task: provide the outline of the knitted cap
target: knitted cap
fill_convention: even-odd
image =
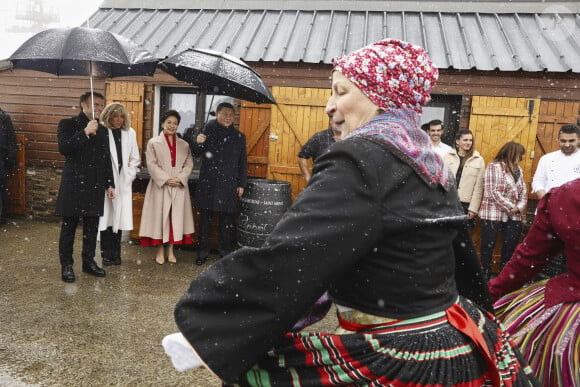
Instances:
[[[430,93],[438,78],[438,70],[428,56],[423,48],[410,43],[392,39],[387,39],[369,45],[344,56],[332,58],[332,62],[334,66],[333,71],[339,71],[358,87],[373,103],[383,110],[388,111],[394,108],[406,108],[421,113],[422,107],[431,100]]]

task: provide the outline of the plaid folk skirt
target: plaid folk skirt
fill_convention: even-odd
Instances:
[[[546,309],[544,302],[544,290],[547,279],[513,292],[496,302],[495,306],[497,315],[531,367],[543,386],[553,386],[580,387],[580,302],[574,302],[558,304]]]
[[[245,374],[241,386],[335,386],[339,385],[356,386],[499,386],[538,386],[535,377],[505,332],[503,332],[492,315],[483,311],[466,299],[461,299],[448,310],[418,318],[403,320],[388,320],[382,323],[363,325],[339,318],[343,334],[319,333],[287,333],[282,344],[271,351]]]

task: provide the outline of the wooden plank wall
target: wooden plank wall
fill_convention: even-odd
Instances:
[[[329,127],[329,120],[325,110],[326,103],[330,94],[330,89],[299,88],[289,87],[272,87],[272,93],[279,105],[272,106],[272,112],[270,134],[277,136],[276,140],[270,142],[268,178],[290,182],[292,189],[292,199],[294,199],[305,186],[305,182],[301,175],[298,165],[297,156],[301,148],[313,134]]]
[[[89,90],[89,79],[82,77],[67,77],[60,78],[54,75],[28,70],[15,70],[11,72],[0,72],[0,104],[11,116],[17,133],[25,136],[27,151],[27,164],[55,167],[62,167],[65,159],[58,153],[57,138],[57,130],[58,122],[63,118],[77,115],[80,111],[79,102],[79,96]],[[96,92],[104,93],[104,80],[94,79],[94,88]]]
[[[576,101],[566,101],[542,100],[540,106],[539,120],[534,151],[535,155],[533,162],[533,170],[535,171],[540,158],[545,154],[559,149],[558,134],[560,128],[565,124],[576,124],[580,116],[580,102]]]

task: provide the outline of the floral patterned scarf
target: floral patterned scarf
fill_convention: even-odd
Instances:
[[[430,188],[434,189],[440,185],[447,191],[451,188],[452,181],[449,169],[445,166],[441,157],[433,151],[430,141],[426,133],[420,129],[419,116],[416,112],[410,109],[393,109],[376,117],[349,134],[344,138],[357,137],[362,137],[379,144],[391,151],[396,157],[411,167]]]

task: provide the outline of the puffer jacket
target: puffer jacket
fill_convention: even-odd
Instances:
[[[478,214],[482,200],[484,184],[485,161],[476,149],[473,154],[465,163],[458,188],[458,193],[460,201],[464,203],[469,203],[468,210]],[[453,175],[456,176],[460,163],[460,159],[455,148],[444,157],[445,164],[450,168]]]

